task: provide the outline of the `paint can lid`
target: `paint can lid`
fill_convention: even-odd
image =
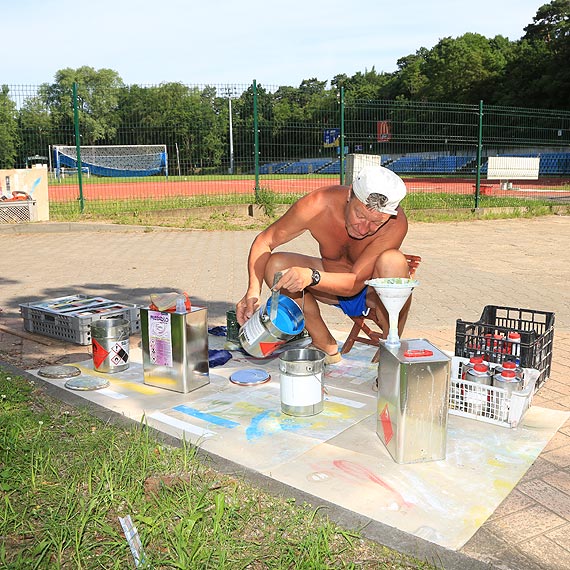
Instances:
[[[86,376],[82,377],[73,378],[69,380],[65,383],[65,387],[72,390],[85,391],[95,390],[108,387],[110,384],[109,380],[102,378],[98,378]]]
[[[250,386],[262,384],[268,382],[271,378],[270,374],[264,370],[260,369],[244,369],[232,373],[230,377],[230,382],[237,385],[244,386]]]
[[[38,370],[38,375],[46,378],[59,379],[75,377],[81,375],[80,369],[75,366],[69,365],[52,365],[43,367]]]

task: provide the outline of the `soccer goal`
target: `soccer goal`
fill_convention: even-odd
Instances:
[[[117,177],[141,177],[155,175],[161,175],[168,176],[168,161],[166,145],[103,145],[99,146],[80,146],[82,172],[85,167],[92,176]],[[56,178],[60,179],[67,169],[77,169],[77,150],[75,146],[66,146],[54,145],[53,149]]]

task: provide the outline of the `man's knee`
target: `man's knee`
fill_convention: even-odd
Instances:
[[[409,277],[409,270],[408,263],[404,254],[396,249],[391,249],[385,251],[379,255],[376,261],[374,269],[374,277]]]
[[[291,266],[291,264],[288,260],[288,255],[283,252],[271,253],[265,268],[265,280],[268,284],[272,284],[275,273],[283,270]]]

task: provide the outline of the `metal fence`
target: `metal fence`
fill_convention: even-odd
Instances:
[[[0,98],[0,167],[28,168],[41,161],[48,164],[51,217],[71,211],[88,212],[126,212],[136,209],[169,209],[221,203],[251,202],[279,195],[290,200],[325,184],[344,183],[348,158],[366,154],[404,177],[409,191],[405,204],[407,210],[430,207],[449,208],[515,204],[530,200],[564,204],[570,197],[570,112],[490,106],[402,101],[357,100],[344,90],[271,87],[252,85],[189,86],[177,83],[154,86],[125,86],[100,88],[79,85],[3,86]],[[487,160],[496,156],[541,157],[536,179],[488,179]],[[159,150],[152,158],[151,144],[164,148],[163,164],[158,162]],[[104,158],[93,158],[87,148],[105,148]]]

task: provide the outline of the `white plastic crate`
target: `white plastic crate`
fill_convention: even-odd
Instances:
[[[451,365],[449,413],[505,427],[516,428],[531,404],[540,373],[537,369],[523,368],[523,386],[521,390],[515,391],[509,396],[507,389],[484,385],[462,379],[464,365],[468,363],[470,359],[453,356]],[[492,371],[501,364],[490,363],[489,365]]]
[[[9,224],[26,222],[37,221],[37,206],[35,200],[26,200],[24,201],[18,200],[12,201],[0,201],[0,224]]]
[[[21,314],[24,320],[24,327],[27,331],[82,345],[91,345],[91,323],[102,318],[122,318],[128,320],[131,325],[131,334],[140,333],[140,309],[139,305],[122,303],[99,297],[78,294],[52,299],[19,304]]]

